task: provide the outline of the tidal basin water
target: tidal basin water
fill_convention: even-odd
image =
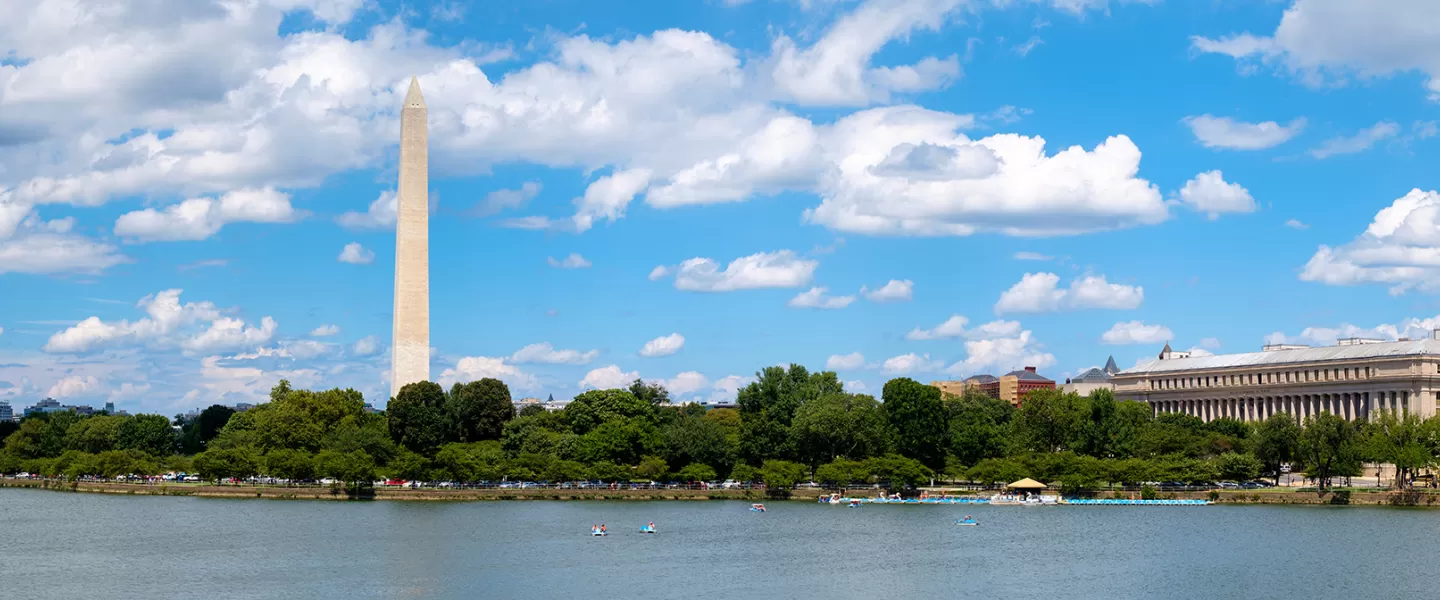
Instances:
[[[117,496],[0,489],[0,599],[137,598],[850,598],[881,599],[984,597],[1017,599],[1098,598],[1433,598],[1440,555],[1440,511],[1350,507],[1143,507],[829,506],[796,502],[768,502],[769,513],[750,512],[748,503],[731,501],[485,502],[461,503],[279,501]],[[602,539],[589,536],[591,524],[606,523],[611,535]],[[981,521],[977,528],[953,525],[967,513]],[[656,523],[658,535],[637,533],[650,520]]]

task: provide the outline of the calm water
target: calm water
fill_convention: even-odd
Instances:
[[[353,503],[111,496],[0,489],[0,598],[672,598],[692,597],[901,599],[922,597],[1087,598],[1434,598],[1432,575],[1440,556],[1440,511],[1310,507],[1073,507],[867,506],[857,509],[775,501],[767,514],[752,513],[744,502],[499,502],[465,503],[379,502]],[[588,528],[599,521],[608,524],[609,538],[591,538]],[[966,513],[979,518],[981,527],[953,526]],[[635,530],[652,519],[659,534],[642,536]]]

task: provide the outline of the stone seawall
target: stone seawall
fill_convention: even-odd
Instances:
[[[250,498],[328,500],[472,501],[499,500],[745,500],[761,501],[770,500],[763,490],[607,489],[435,489],[367,488],[351,492],[338,487],[310,486],[295,487],[277,486],[179,484],[141,484],[98,482],[68,482],[44,480],[0,479],[0,487],[43,489],[57,491],[135,495],[157,495],[220,498]],[[817,493],[795,494],[796,498],[815,500]]]
[[[134,495],[192,496],[196,497],[328,500],[471,501],[527,500],[723,500],[776,501],[762,490],[608,489],[436,489],[366,488],[352,493],[342,488],[315,486],[292,487],[278,486],[184,484],[143,484],[12,479],[0,479],[0,487],[39,489],[58,491]],[[1218,504],[1249,505],[1348,505],[1440,507],[1440,491],[1375,491],[1341,490],[1319,494],[1314,491],[1279,490],[1226,490],[1213,492],[1189,492],[1161,493],[1160,498],[1176,499],[1209,500]],[[797,489],[790,494],[789,500],[812,502],[827,491],[816,489]],[[855,497],[867,497],[876,494],[874,489],[855,489],[841,495]],[[1096,498],[1114,497],[1110,491],[1091,495]],[[1124,492],[1122,498],[1139,498],[1138,492]]]

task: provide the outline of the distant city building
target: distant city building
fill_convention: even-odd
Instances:
[[[371,403],[365,402],[362,407],[362,411],[366,414],[373,414],[378,412]]]
[[[699,403],[707,409],[717,409],[721,408],[736,409],[739,407],[735,400],[718,400],[720,401],[706,402]]]
[[[529,406],[542,406],[544,403],[537,398],[531,397],[527,397],[512,401],[512,405],[517,412]]]
[[[4,400],[0,400],[0,422],[16,420],[15,419],[13,411],[8,401]]]
[[[47,398],[24,410],[22,414],[26,417],[38,414],[57,412],[68,409],[61,406],[59,402],[51,398]]]
[[[233,406],[233,409],[237,412],[244,412],[250,409],[254,408],[254,404],[248,403],[238,403]]]
[[[1380,410],[1417,416],[1423,419],[1435,415],[1440,394],[1440,330],[1433,331],[1431,339],[1386,342],[1352,338],[1324,348],[1295,345],[1265,345],[1260,352],[1194,357],[1183,357],[1166,347],[1158,359],[1146,361],[1113,377],[1117,399],[1148,403],[1154,413],[1183,413],[1209,420],[1227,417],[1256,422],[1281,413],[1304,420],[1324,412],[1361,421]]]
[[[1068,393],[1075,393],[1083,396],[1100,389],[1114,390],[1113,376],[1121,372],[1111,355],[1103,368],[1091,368],[1074,377],[1067,380],[1065,384],[1060,387],[1061,391]]]
[[[93,415],[95,411],[93,407],[86,405],[64,405],[62,409],[71,411],[81,415],[88,416]]]
[[[116,410],[113,402],[106,402],[103,409],[107,414],[115,415]]]
[[[930,382],[930,385],[938,388],[942,393],[942,397],[947,395],[962,396],[966,386],[964,381],[948,380],[939,380]]]
[[[1042,389],[1055,390],[1056,386],[1054,381],[1037,373],[1036,367],[1028,366],[1022,369],[1010,372],[998,378],[999,399],[1007,402],[1018,407],[1030,392]]]

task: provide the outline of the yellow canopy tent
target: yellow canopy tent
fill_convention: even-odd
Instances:
[[[1009,484],[1005,487],[1014,490],[1042,490],[1047,488],[1047,485],[1030,478],[1026,478]]]

